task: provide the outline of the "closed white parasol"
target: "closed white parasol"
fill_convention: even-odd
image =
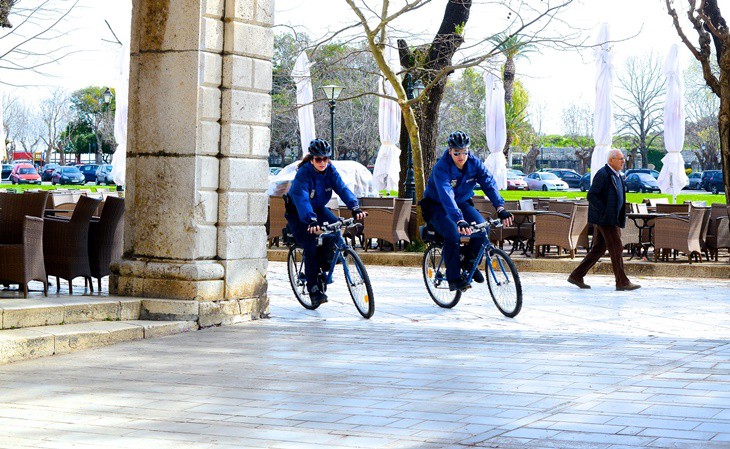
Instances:
[[[676,203],[676,195],[689,183],[684,166],[684,160],[681,153],[684,144],[685,132],[685,118],[683,94],[683,83],[679,66],[678,45],[674,43],[668,53],[664,66],[664,73],[667,78],[667,91],[664,110],[664,140],[667,153],[662,160],[663,165],[657,181],[662,193],[672,194]]]

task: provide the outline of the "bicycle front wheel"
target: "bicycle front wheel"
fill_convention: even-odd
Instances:
[[[439,306],[443,308],[452,308],[459,302],[462,291],[450,291],[446,277],[446,269],[444,261],[442,259],[442,246],[437,244],[431,244],[427,249],[425,253],[422,265],[424,281],[431,299]]]
[[[508,255],[502,250],[498,248],[492,248],[489,252],[489,256],[486,260],[487,267],[486,272],[488,283],[489,292],[496,306],[503,315],[511,318],[516,316],[520,312],[522,305],[522,291],[521,284],[518,272],[514,263]]]
[[[306,285],[306,280],[304,264],[304,253],[302,247],[297,244],[290,247],[287,260],[287,265],[289,278],[292,289],[299,303],[305,308],[309,310],[314,310],[320,305],[319,302],[313,304],[309,295]]]
[[[355,305],[358,311],[364,318],[368,319],[374,314],[375,304],[370,280],[364,265],[358,255],[350,248],[343,249],[343,268],[348,289]]]

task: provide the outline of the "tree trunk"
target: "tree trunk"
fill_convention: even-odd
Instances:
[[[449,66],[456,51],[463,42],[463,36],[456,32],[457,28],[463,29],[468,20],[472,0],[450,0],[447,4],[442,22],[438,32],[430,45],[411,49],[405,40],[399,38],[398,43],[401,66],[408,70],[412,74],[414,82],[420,79],[429,89],[420,104],[414,109],[416,122],[420,131],[420,149],[419,162],[416,161],[416,148],[413,149],[414,167],[420,162],[423,176],[427,180],[437,159],[436,149],[438,144],[438,112],[445,88],[447,77],[452,71],[447,72],[439,81],[432,85],[436,76]],[[401,173],[406,173],[407,168],[404,163],[404,158],[401,158]]]

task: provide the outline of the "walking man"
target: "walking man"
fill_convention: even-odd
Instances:
[[[592,247],[581,263],[573,271],[568,278],[568,282],[584,289],[591,288],[584,281],[585,275],[605,253],[608,248],[616,281],[616,290],[625,291],[638,289],[641,285],[633,284],[625,274],[622,255],[623,247],[621,240],[621,230],[625,225],[626,220],[625,199],[625,185],[620,175],[625,163],[625,158],[621,150],[611,149],[608,156],[608,163],[596,172],[587,196],[589,203],[588,222],[594,225],[594,234]]]

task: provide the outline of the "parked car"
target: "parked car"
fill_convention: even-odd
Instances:
[[[37,171],[33,165],[29,163],[21,163],[13,166],[10,176],[11,184],[41,184],[41,178]]]
[[[643,173],[650,174],[655,180],[658,179],[659,173],[658,171],[651,169],[630,169],[625,171],[624,175],[624,179],[626,179],[630,174],[635,173]]]
[[[723,180],[722,171],[718,170],[712,170],[713,174],[712,172],[704,181],[705,190],[710,192],[716,194],[724,192],[724,185]]]
[[[9,180],[10,175],[12,171],[13,166],[10,164],[2,164],[2,169],[0,179],[3,180]]]
[[[553,173],[549,172],[534,172],[524,178],[530,190],[541,190],[546,191],[550,190],[561,191],[568,191],[568,184],[563,181]]]
[[[701,188],[709,192],[711,189],[708,183],[708,180],[716,173],[722,173],[721,170],[707,170],[702,173],[701,180]]]
[[[550,169],[549,171],[553,173],[557,176],[562,180],[567,183],[570,188],[576,188],[580,187],[581,175],[574,170],[566,169]]]
[[[628,175],[625,181],[627,192],[635,191],[644,193],[649,192],[660,191],[657,181],[650,173],[645,173],[641,172],[639,173],[635,172]]]
[[[590,172],[588,172],[581,177],[580,185],[580,189],[582,192],[586,192],[590,189],[591,181],[591,177]]]
[[[60,167],[60,165],[55,163],[49,163],[44,165],[41,172],[40,173],[42,181],[51,181],[52,176],[54,171],[58,168]]]
[[[60,184],[62,185],[67,184],[78,184],[82,185],[86,182],[84,176],[78,168],[74,166],[63,166],[56,169],[53,173],[51,181],[53,185]]]
[[[85,182],[96,182],[96,172],[99,166],[98,164],[87,164],[85,165],[77,166],[77,167],[85,177]]]
[[[109,184],[114,184],[115,182],[112,173],[113,166],[109,164],[103,164],[98,167],[96,174],[96,185],[104,184],[108,185]]]
[[[524,180],[524,178],[512,172],[508,171],[506,175],[507,183],[507,190],[527,190],[527,184]]]
[[[526,175],[522,170],[516,169],[507,169],[507,170],[508,173],[512,173],[520,177],[524,178]]]
[[[700,190],[702,187],[702,172],[693,172],[688,175],[689,182],[685,189],[696,190]]]

